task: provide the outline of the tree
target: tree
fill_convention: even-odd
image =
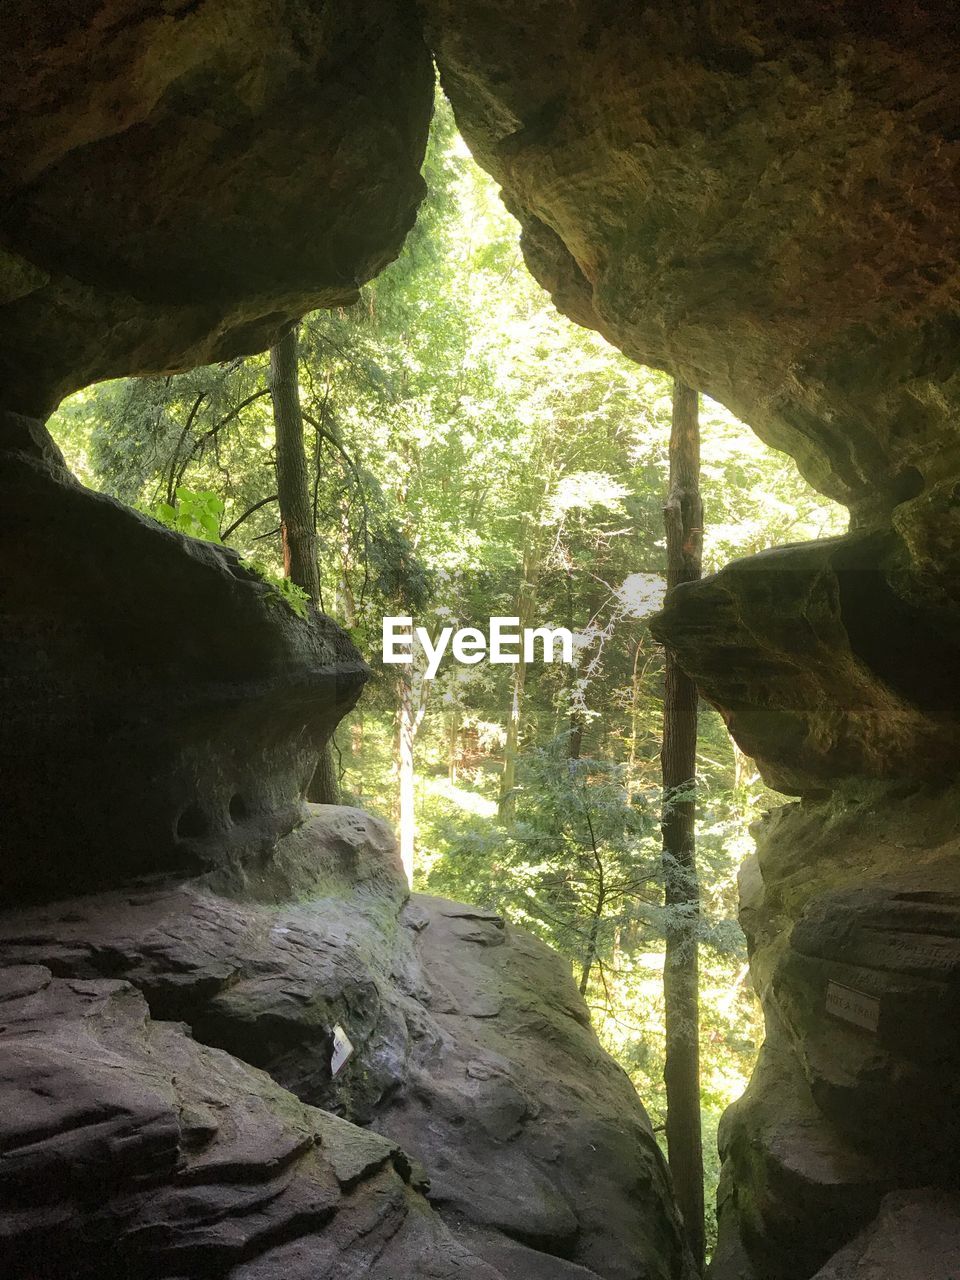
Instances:
[[[320,584],[316,530],[309,490],[309,478],[304,444],[303,421],[299,395],[299,326],[293,326],[270,351],[270,388],[275,422],[277,491],[280,513],[284,574],[307,593],[315,606],[320,606]],[[330,743],[326,741],[323,746],[308,792],[308,798],[319,803],[336,804],[340,798]]]
[[[668,650],[666,655],[662,751],[663,810],[662,823],[666,932],[664,962],[666,1129],[669,1162],[692,1253],[701,1273],[704,1265],[704,1195],[700,1097],[698,940],[700,909],[695,842],[695,788],[698,696],[696,686]],[[674,384],[670,453],[669,491],[664,513],[666,534],[668,590],[701,577],[703,508],[699,490],[700,446],[697,392],[678,380]]]
[[[525,651],[521,649],[514,670],[506,719],[506,731],[498,810],[501,818],[506,818],[512,813],[515,801],[516,769],[521,737],[522,718],[527,666]],[[538,549],[535,541],[536,533],[526,532],[529,521],[523,520],[524,535],[521,542],[521,578],[516,600],[515,615],[518,619],[520,633],[533,622],[539,572]]]

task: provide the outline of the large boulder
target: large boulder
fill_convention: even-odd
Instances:
[[[268,0],[177,0],[158,6],[135,0],[91,0],[69,5],[38,5],[32,0],[15,0],[4,6],[0,75],[0,407],[38,414],[50,410],[64,393],[104,377],[190,367],[264,349],[286,323],[317,307],[344,304],[399,251],[424,189],[419,172],[432,105],[433,76],[428,53],[406,0],[359,0],[347,5]]]
[[[231,550],[179,535],[72,479],[42,425],[12,414],[0,414],[0,539],[5,565],[0,597],[0,783],[3,813],[0,840],[0,894],[6,902],[86,890],[152,874],[263,864],[279,836],[296,825],[321,744],[358,697],[369,670],[344,632],[313,609],[301,618]]]
[[[960,618],[900,592],[904,556],[897,536],[888,532],[847,536],[777,548],[731,563],[718,573],[674,589],[651,626],[654,635],[669,644],[686,671],[696,679],[700,692],[718,707],[743,750],[755,758],[768,784],[788,794],[822,793],[852,778],[953,779],[960,746],[960,690],[954,677],[960,662]]]
[[[265,1075],[221,1051],[199,1045],[181,1025],[152,1021],[141,995],[125,981],[60,979],[38,965],[0,970],[0,1267],[8,1277],[44,1276],[45,1280],[152,1280],[204,1275],[233,1280],[343,1280],[361,1274],[379,1280],[504,1279],[452,1237],[412,1185],[410,1164],[393,1143],[301,1103]]]
[[[952,1277],[960,1251],[960,1197],[953,1193],[932,1189],[908,1193],[896,1193],[885,1198],[876,1219],[852,1242],[837,1253],[815,1276],[813,1280],[888,1280],[929,1280],[933,1277]]]
[[[723,1117],[720,1139],[723,1166],[720,1212],[721,1245],[710,1272],[711,1280],[807,1280],[811,1275],[889,1277],[937,1274],[936,1270],[901,1271],[825,1265],[832,1251],[847,1260],[846,1243],[871,1224],[885,1193],[954,1187],[960,1170],[960,1102],[955,1065],[960,1057],[960,832],[956,786],[850,782],[827,799],[807,800],[772,813],[758,828],[758,854],[741,872],[741,918],[750,944],[752,972],[766,1013],[767,1039],[746,1095]],[[919,1239],[936,1215],[921,1213],[909,1230]],[[884,1219],[885,1250],[901,1218]],[[923,1244],[937,1258],[939,1226]],[[865,1248],[860,1240],[849,1256],[860,1260]]]
[[[689,1271],[665,1166],[644,1110],[627,1077],[600,1048],[566,964],[551,950],[488,911],[407,893],[393,837],[382,823],[357,810],[323,805],[279,844],[266,879],[216,877],[141,890],[106,893],[0,914],[0,960],[10,972],[53,973],[66,990],[137,991],[163,1030],[162,1037],[199,1061],[212,1045],[211,1062],[244,1078],[240,1061],[270,1073],[263,1108],[285,1087],[305,1103],[341,1114],[343,1124],[311,1118],[380,1169],[391,1164],[419,1190],[462,1247],[505,1280],[684,1280]],[[122,1073],[113,1090],[99,1067],[82,1088],[105,1112],[121,1103]],[[248,1182],[268,1180],[274,1159],[266,1146],[261,1167],[250,1136]],[[336,1027],[348,1036],[355,1054],[337,1074],[331,1069]],[[410,1193],[393,1172],[388,1178],[400,1210],[410,1214]],[[249,1226],[240,1203],[231,1206],[238,1238]],[[354,1121],[382,1134],[363,1145]],[[176,1217],[165,1229],[172,1238],[182,1229]],[[436,1223],[427,1235],[441,1249]],[[11,1228],[0,1211],[0,1236]],[[194,1037],[185,1049],[183,1023]],[[15,1095],[0,1096],[1,1113]],[[256,1275],[284,1275],[265,1266]],[[39,1014],[36,1033],[49,1034]]]

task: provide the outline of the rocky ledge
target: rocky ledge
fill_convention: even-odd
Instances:
[[[433,100],[433,72],[411,6],[404,0],[358,0],[348,5],[292,5],[282,0],[171,0],[159,6],[136,0],[95,0],[76,7],[15,0],[3,10],[7,37],[0,48],[0,156],[3,184],[0,235],[0,384],[4,409],[47,413],[64,393],[104,377],[187,368],[265,349],[285,324],[318,307],[343,305],[399,251],[424,191],[420,170]]]
[[[490,1280],[684,1280],[688,1270],[664,1163],[643,1109],[627,1077],[600,1048],[565,963],[554,952],[490,912],[429,897],[408,897],[392,836],[384,825],[358,810],[323,806],[278,843],[269,872],[258,878],[217,871],[204,878],[66,900],[0,915],[0,961],[4,965],[0,1150],[4,1197],[0,1233],[7,1259],[42,1259],[45,1278],[102,1276],[104,1255],[123,1277],[219,1275],[239,1280],[270,1276],[474,1277]],[[355,1053],[335,1077],[330,1067],[336,1027],[348,1036]]]
[[[148,875],[265,867],[277,838],[300,821],[302,801],[322,743],[360,694],[369,670],[345,632],[316,610],[301,618],[232,550],[177,534],[106,496],[87,490],[70,475],[44,426],[33,420],[0,411],[0,541],[5,567],[0,599],[0,766],[4,795],[0,894],[7,903],[84,891]]]
[[[758,828],[758,854],[741,872],[741,917],[750,944],[752,972],[767,1016],[767,1040],[746,1095],[726,1113],[721,1128],[720,1247],[710,1272],[711,1280],[852,1280],[949,1275],[942,1263],[957,1247],[956,1179],[960,1176],[960,1093],[953,1065],[960,1050],[960,830],[957,787],[917,783],[856,782],[839,789],[829,799],[805,800],[772,813]]]

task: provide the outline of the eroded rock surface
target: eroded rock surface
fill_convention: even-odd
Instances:
[[[860,783],[837,791],[831,798],[788,806],[767,818],[759,831],[758,856],[741,872],[741,918],[750,943],[752,970],[766,1013],[767,1041],[747,1093],[724,1117],[720,1139],[724,1168],[720,1198],[721,1246],[711,1272],[713,1280],[805,1280],[809,1277],[936,1275],[942,1229],[952,1241],[956,1226],[937,1194],[896,1245],[900,1219],[883,1208],[933,1188],[954,1189],[960,1170],[960,1102],[955,1065],[960,1055],[960,829],[956,788]],[[901,1274],[893,1260],[908,1258],[907,1235],[916,1237],[916,1262]]]
[[[949,781],[954,777],[960,744],[960,617],[897,593],[904,557],[895,534],[852,535],[774,549],[733,563],[702,581],[678,586],[652,624],[653,634],[670,645],[703,694],[719,708],[741,748],[755,758],[768,784],[790,794],[824,793],[845,779],[890,778]]]
[[[885,1199],[877,1218],[853,1243],[840,1251],[818,1272],[814,1280],[871,1280],[875,1277],[895,1277],[899,1280],[929,1280],[933,1277],[950,1277],[955,1273],[957,1260],[960,1255],[960,1196],[942,1191],[931,1190],[891,1195]]]
[[[480,161],[497,177],[523,226],[526,261],[568,315],[600,331],[637,360],[668,369],[731,407],[772,444],[793,454],[818,488],[853,506],[861,522],[884,522],[893,508],[918,564],[960,541],[953,491],[960,471],[960,447],[953,427],[960,395],[957,367],[959,92],[957,15],[940,4],[826,5],[806,0],[703,5],[681,1],[577,0],[566,5],[422,0],[428,34],[463,134]]]
[[[31,419],[0,413],[0,541],[4,573],[0,589],[0,782],[4,815],[0,835],[0,896],[8,902],[92,889],[159,872],[257,868],[268,862],[276,838],[299,822],[303,796],[321,744],[360,694],[368,669],[344,632],[317,611],[302,620],[233,551],[175,534],[108,497],[89,491],[72,479],[44,428]]]
[[[18,971],[51,971],[60,981],[137,990],[166,1034],[184,1038],[183,1023],[198,1043],[268,1072],[271,1080],[307,1103],[340,1113],[361,1166],[367,1157],[351,1121],[370,1127],[373,1154],[402,1148],[411,1179],[464,1250],[504,1279],[680,1280],[688,1274],[663,1161],[640,1102],[624,1073],[601,1051],[565,963],[555,953],[491,913],[434,898],[408,897],[392,836],[382,824],[357,810],[323,806],[277,847],[272,878],[240,884],[213,877],[232,897],[197,882],[74,899],[0,915],[0,961]],[[356,1055],[336,1079],[331,1079],[331,1032],[339,1023],[355,1045]],[[411,1196],[395,1177],[397,1196]]]
[[[291,1280],[345,1280],[350,1277],[499,1280],[499,1274],[454,1240],[410,1183],[410,1165],[391,1142],[299,1102],[264,1074],[215,1049],[199,1045],[183,1026],[151,1020],[142,995],[124,981],[57,979],[41,966],[9,966],[0,971],[0,1266],[6,1276],[77,1280],[170,1278],[202,1275],[247,1280],[284,1276]]]
[[[419,172],[433,98],[433,70],[409,5],[400,0],[357,0],[349,5],[288,3],[284,0],[179,0],[159,6],[136,0],[101,0],[58,6],[18,0],[4,6],[0,74],[0,408],[46,413],[65,392],[107,376],[184,368],[263,350],[286,323],[317,307],[343,305],[399,251],[424,189]]]

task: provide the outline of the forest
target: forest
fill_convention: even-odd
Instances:
[[[375,671],[364,697],[333,737],[318,795],[367,809],[392,823],[415,889],[494,909],[543,938],[566,957],[604,1045],[630,1075],[661,1138],[665,1126],[663,965],[672,908],[664,905],[661,760],[665,657],[644,623],[663,600],[667,568],[663,508],[668,489],[673,380],[632,362],[598,336],[564,318],[523,266],[517,225],[492,179],[474,163],[442,98],[437,100],[424,174],[429,191],[402,253],[346,310],[312,312],[273,352],[165,377],[114,380],[89,387],[64,401],[48,426],[80,479],[182,532],[234,548],[275,587],[277,607],[304,610],[310,597],[348,631]],[[781,801],[732,741],[719,714],[701,700],[697,718],[696,789],[700,1082],[709,1250],[715,1238],[716,1128],[721,1113],[744,1089],[764,1034],[736,914],[737,870],[751,849],[750,823]],[[807,486],[791,459],[768,448],[719,404],[700,398],[704,573],[765,548],[843,533],[847,512]],[[381,661],[382,623],[388,617],[410,617],[432,635],[512,616],[524,627],[567,627],[574,637],[573,661],[428,665],[422,646],[409,666]],[[276,426],[285,365],[303,435],[293,462],[305,507],[292,561],[281,530],[282,443]]]

